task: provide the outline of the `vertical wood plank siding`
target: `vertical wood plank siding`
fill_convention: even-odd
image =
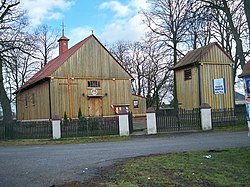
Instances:
[[[101,80],[101,87],[97,89],[98,95],[102,95],[102,101],[103,115],[105,116],[114,114],[114,112],[110,105],[117,104],[129,104],[129,110],[136,114],[145,114],[146,109],[145,98],[140,97],[136,96],[132,96],[130,85],[130,80],[111,80]],[[80,107],[84,116],[89,116],[89,104],[90,100],[87,95],[91,95],[91,89],[87,87],[87,83],[88,79],[80,78],[76,78],[78,79],[71,80],[71,92],[73,111],[73,116],[75,119],[78,115],[78,111]],[[69,113],[69,109],[67,89],[67,82],[66,78],[64,79],[56,79],[51,81],[51,89],[52,101],[51,99],[52,107],[52,114],[57,115],[63,116],[64,112]],[[133,109],[133,99],[130,98],[134,98],[139,100],[140,105],[139,109]]]
[[[225,78],[226,90],[226,94],[223,94],[222,97],[223,108],[234,108],[234,94],[232,68],[232,62],[227,55],[216,46],[213,46],[201,59],[198,63],[200,67],[200,79],[198,75],[198,67],[194,66],[180,69],[176,71],[177,89],[177,93],[178,101],[181,105],[179,106],[186,109],[199,108],[199,81],[200,81],[201,91],[201,102],[210,104],[213,109],[220,109],[220,95],[213,94],[212,85],[212,80],[219,78]],[[192,79],[184,81],[184,70],[188,69],[191,68],[192,74]]]
[[[184,70],[176,71],[177,90],[177,94],[178,102],[182,108],[189,109],[198,108],[199,106],[199,96],[198,77],[198,68],[196,67],[191,67],[192,77],[192,79],[186,80],[184,80]]]
[[[112,78],[127,79],[131,79],[130,75],[124,71],[121,67],[110,55],[97,41],[92,38],[91,38],[74,54],[68,59],[67,58],[66,62],[53,73],[52,76],[58,77],[59,76],[65,77],[69,74],[74,77],[82,77],[105,78]]]
[[[203,92],[202,93],[202,102],[207,103],[209,103],[212,108],[215,109],[219,109],[220,107],[220,97],[222,100],[222,107],[225,108],[234,108],[233,84],[232,71],[232,66],[230,65],[217,65],[208,64],[201,66],[202,78],[203,82],[202,87]],[[216,94],[218,95],[213,94],[212,85],[212,79],[216,79],[217,78],[225,78],[226,92],[227,93],[220,95]]]
[[[132,104],[131,82],[131,78],[129,74],[125,72],[122,68],[112,57],[97,41],[92,38],[85,44],[62,65],[52,76],[58,77],[56,76],[66,77],[69,73],[71,77],[79,77],[79,79],[75,79],[71,82],[77,84],[71,86],[71,90],[73,101],[73,117],[77,117],[78,111],[80,107],[84,116],[89,116],[88,101],[89,101],[87,95],[91,95],[90,94],[91,89],[87,89],[87,80],[101,80],[101,87],[97,89],[99,95],[103,95],[102,101],[103,113],[102,115],[113,115],[114,113],[113,108],[112,110],[111,105],[116,104],[130,104],[129,109],[132,109]],[[63,94],[59,94],[56,89],[59,85],[58,81],[56,85],[52,86],[54,90],[52,92],[52,98],[58,99],[52,101],[52,106],[55,106],[51,113],[62,115],[65,110],[68,115],[69,111],[68,106],[67,86],[61,86],[60,91],[65,93]],[[142,113],[146,112],[145,106],[139,110],[134,112]],[[63,101],[63,107],[57,108],[58,104],[56,104],[61,101]],[[144,98],[144,104],[146,107],[146,101]]]
[[[50,118],[49,105],[49,83],[48,81],[31,88],[24,92],[18,93],[17,96],[17,118],[18,120],[35,119],[48,119]],[[33,98],[32,94],[34,94],[34,105],[33,102]],[[27,107],[26,104],[26,96],[27,98]]]
[[[133,104],[131,86],[131,81],[132,77],[126,72],[94,37],[91,37],[73,54],[51,75],[50,83],[51,103],[51,116],[56,115],[63,117],[65,111],[69,118],[69,112],[68,83],[67,76],[71,76],[70,84],[72,103],[72,108],[73,118],[77,118],[79,109],[80,108],[84,116],[89,116],[90,112],[89,105],[92,103],[100,103],[101,111],[100,115],[106,116],[115,114],[111,106],[115,104],[128,104],[130,111],[141,114],[146,114],[146,107],[141,107],[139,110],[133,111]],[[18,95],[17,103],[18,101],[18,119],[39,119],[44,118],[48,119],[50,117],[49,106],[49,86],[48,82],[43,85],[39,85]],[[100,81],[100,88],[96,88],[98,93],[98,98],[91,98],[87,96],[91,94],[91,88],[88,88],[88,81],[93,81],[95,80]],[[26,95],[30,96],[33,91],[38,95],[36,97],[39,103],[35,106],[29,106],[25,109],[25,99]],[[140,101],[146,106],[146,100],[145,98]],[[95,99],[101,99],[101,101],[92,101]],[[95,106],[90,109],[95,111],[96,107]]]
[[[214,46],[202,59],[200,63],[204,65],[201,66],[202,83],[203,81],[202,88],[203,91],[202,96],[202,101],[210,104],[210,106],[214,109],[219,109],[220,107],[220,95],[217,95],[213,94],[212,87],[212,79],[223,78],[225,78],[226,90],[226,94],[222,94],[222,100],[223,108],[234,108],[234,95],[232,68],[232,62],[219,48]],[[221,63],[219,64],[216,63]]]

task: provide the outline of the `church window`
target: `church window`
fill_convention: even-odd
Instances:
[[[100,81],[88,81],[88,87],[100,87]]]

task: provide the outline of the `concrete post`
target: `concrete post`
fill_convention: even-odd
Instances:
[[[52,129],[53,139],[60,139],[61,137],[61,131],[60,120],[61,120],[59,116],[55,115],[52,119]]]
[[[147,108],[146,114],[147,112],[146,116],[147,114],[147,134],[156,134],[157,132],[156,121],[156,117],[155,110],[153,108],[149,108],[148,110]]]
[[[210,105],[206,103],[202,103],[200,107],[199,106],[201,113],[201,122],[202,130],[211,130],[212,128],[212,116],[211,109]]]
[[[119,132],[120,136],[129,136],[129,126],[128,113],[125,111],[121,111],[119,115]]]

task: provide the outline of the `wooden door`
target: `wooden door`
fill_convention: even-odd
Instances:
[[[88,102],[89,106],[88,104],[89,112],[89,116],[102,116],[103,113],[102,108],[102,98],[90,98]]]

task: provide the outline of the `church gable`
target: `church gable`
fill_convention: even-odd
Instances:
[[[64,62],[62,66],[57,69],[52,76],[65,77],[68,75],[75,77],[97,78],[100,79],[114,79],[112,78],[121,79],[132,79],[132,76],[120,65],[106,49],[96,38],[92,35],[81,47]]]

